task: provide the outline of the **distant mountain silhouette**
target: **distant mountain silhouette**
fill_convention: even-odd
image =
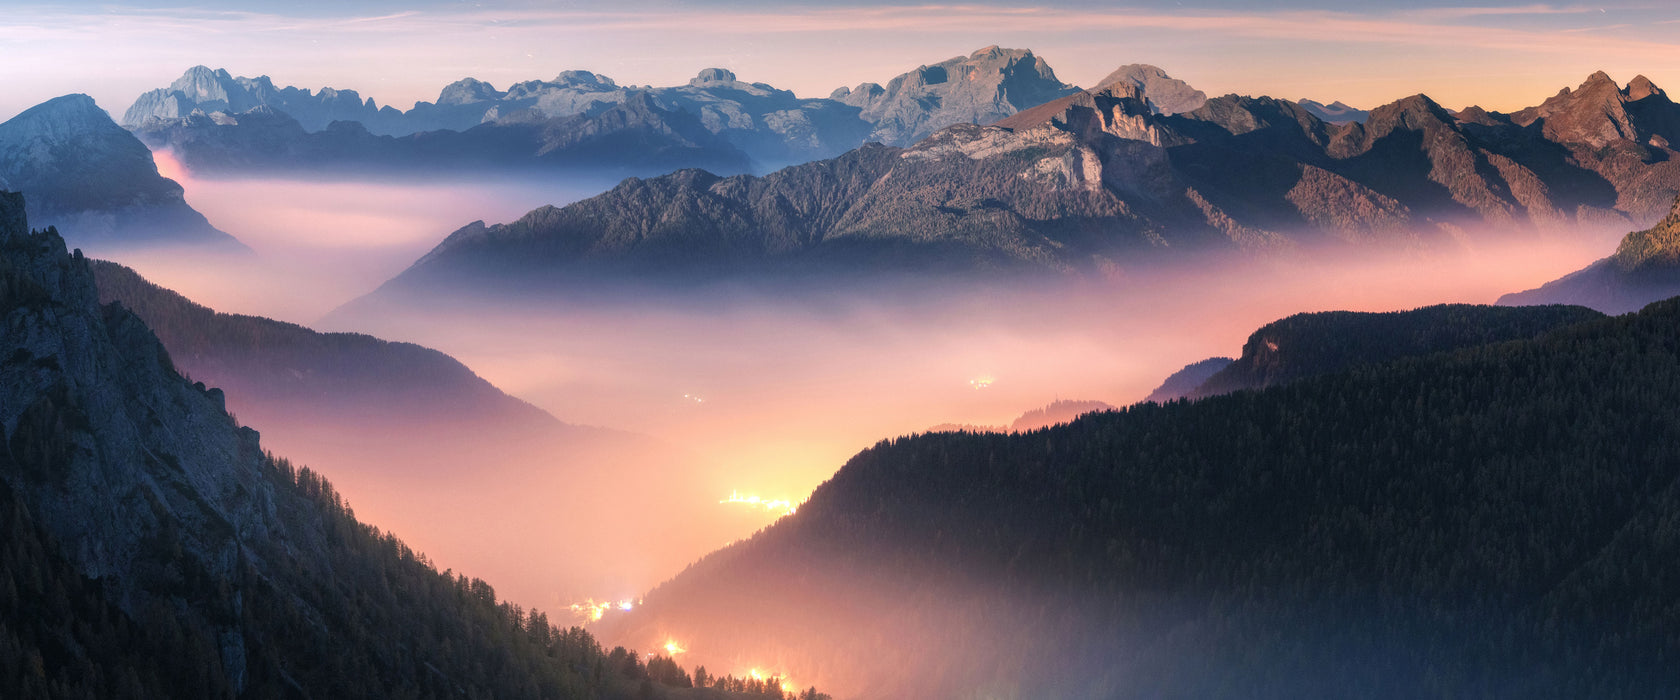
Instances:
[[[402,114],[392,107],[379,108],[370,97],[364,102],[356,91],[323,88],[318,92],[292,87],[276,87],[269,77],[248,78],[231,76],[227,71],[199,65],[189,69],[171,85],[142,94],[125,112],[121,125],[132,128],[150,119],[174,119],[187,117],[195,113],[238,113],[265,106],[287,114],[310,131],[317,131],[336,121],[356,121],[379,133],[392,133],[389,128]]]
[[[1029,431],[1069,422],[1080,416],[1091,412],[1112,410],[1116,407],[1105,402],[1092,400],[1063,400],[1059,399],[1044,407],[1027,411],[1006,426],[994,426],[946,423],[931,427],[927,432],[1016,432]]]
[[[382,174],[409,177],[443,173],[458,177],[486,173],[552,172],[614,177],[667,172],[676,167],[706,167],[722,172],[745,172],[750,166],[749,156],[705,128],[691,113],[661,109],[645,93],[636,93],[593,114],[548,118],[530,109],[459,132],[443,130],[396,137],[375,135],[356,122],[339,121],[310,133],[299,122],[273,107],[261,106],[239,113],[194,114],[176,120],[149,119],[134,130],[138,137],[155,147],[170,149],[189,170],[212,173]]]
[[[185,202],[180,185],[159,175],[150,151],[131,134],[120,127],[86,95],[75,94],[56,98],[31,108],[0,125],[0,185],[27,194],[30,218],[41,226],[56,226],[73,246],[104,249],[161,244],[191,244],[219,250],[243,251],[245,246],[215,228]]]
[[[1640,309],[1649,303],[1680,295],[1680,198],[1669,215],[1650,229],[1628,233],[1614,254],[1585,268],[1531,290],[1504,295],[1497,302],[1502,305],[1577,304],[1612,314],[1620,314]]]
[[[445,86],[436,102],[419,102],[407,113],[363,101],[351,90],[276,88],[268,77],[244,78],[202,66],[191,68],[170,87],[142,94],[122,121],[153,148],[169,148],[195,171],[226,174],[271,171],[379,171],[422,166],[444,174],[455,168],[586,167],[612,174],[654,175],[689,166],[727,173],[770,169],[838,155],[872,140],[907,145],[939,128],[958,123],[986,123],[1075,90],[1057,80],[1048,65],[1028,51],[990,47],[894,78],[885,89],[871,82],[826,98],[803,99],[763,83],[748,83],[722,67],[705,69],[683,86],[621,86],[610,78],[585,71],[565,71],[551,81],[529,80],[503,89],[470,77]]]
[[[1188,397],[1211,377],[1236,361],[1226,357],[1215,357],[1192,363],[1168,376],[1145,400],[1156,403],[1162,403]]]
[[[1308,99],[1304,99],[1296,101],[1306,110],[1327,123],[1336,124],[1352,122],[1364,122],[1369,116],[1369,112],[1355,108],[1338,101],[1327,105]]]

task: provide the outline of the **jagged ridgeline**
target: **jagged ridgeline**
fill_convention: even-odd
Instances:
[[[1087,415],[1065,426],[1018,434],[940,433],[885,441],[853,458],[794,514],[746,542],[715,552],[646,596],[643,606],[617,621],[631,638],[658,630],[707,649],[772,654],[827,673],[818,680],[838,693],[871,697],[1185,698],[1418,697],[1556,698],[1665,696],[1680,682],[1680,468],[1680,300],[1668,300],[1631,315],[1607,319],[1584,309],[1451,307],[1351,318],[1331,313],[1278,325],[1292,346],[1322,345],[1327,351],[1294,356],[1332,371],[1302,378],[1297,362],[1269,388]],[[1365,347],[1339,335],[1387,324],[1401,352]],[[1441,325],[1440,343],[1418,330]]]
[[[28,232],[20,195],[0,192],[0,517],[0,688],[5,698],[610,698],[694,696],[691,677],[667,658],[640,659],[620,648],[607,653],[585,630],[557,627],[541,612],[498,601],[489,583],[447,571],[441,572],[391,534],[362,523],[322,475],[263,452],[255,430],[237,425],[224,408],[222,393],[182,379],[147,326],[118,304],[100,306],[87,260],[66,251],[57,231]]]
[[[719,176],[694,170],[623,182],[608,192],[561,207],[541,207],[510,223],[464,225],[405,271],[348,309],[480,293],[491,298],[589,290],[616,279],[658,285],[697,280],[883,276],[902,274],[1108,276],[1194,255],[1223,252],[1249,256],[1351,246],[1376,250],[1457,249],[1466,242],[1528,240],[1655,219],[1669,206],[1680,183],[1680,162],[1669,144],[1680,143],[1680,107],[1642,77],[1623,88],[1602,73],[1530,110],[1504,116],[1473,107],[1453,113],[1422,94],[1373,109],[1363,120],[1328,124],[1297,102],[1229,94],[1197,102],[1157,70],[1127,67],[1101,86],[1023,109],[988,125],[950,124],[902,149],[872,143],[830,159],[799,164],[762,176]],[[1171,96],[1190,110],[1164,115],[1156,102]]]

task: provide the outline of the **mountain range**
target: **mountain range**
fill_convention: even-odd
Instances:
[[[1328,124],[1291,101],[1226,95],[1183,114],[1159,115],[1136,83],[1126,80],[1033,107],[988,126],[952,125],[906,149],[872,144],[829,160],[793,166],[761,177],[687,170],[655,178],[627,180],[606,193],[562,207],[540,207],[514,223],[464,226],[371,296],[376,299],[416,294],[485,292],[493,285],[539,292],[598,283],[603,277],[662,281],[838,271],[842,276],[895,271],[1021,271],[1104,276],[1166,256],[1212,250],[1258,253],[1319,245],[1415,248],[1459,245],[1485,237],[1556,235],[1659,217],[1680,191],[1680,173],[1668,145],[1680,108],[1642,77],[1622,88],[1599,72],[1537,108],[1506,116],[1471,107],[1454,114],[1421,94],[1376,108],[1363,123]]]
[[[212,225],[185,202],[181,185],[160,175],[147,147],[116,123],[86,95],[75,94],[56,98],[31,108],[0,124],[0,186],[26,193],[31,220],[58,228],[73,246],[106,250],[143,245],[184,244],[229,251],[245,251],[244,246]]]
[[[1046,63],[1030,51],[991,47],[907,72],[882,86],[871,82],[837,90],[828,98],[801,98],[766,84],[744,82],[722,67],[702,70],[684,86],[621,86],[610,78],[586,71],[565,71],[552,80],[527,80],[503,90],[471,77],[444,87],[436,102],[420,102],[407,112],[355,101],[355,91],[276,89],[268,78],[244,78],[198,65],[168,87],[143,94],[125,114],[124,124],[154,148],[169,148],[194,171],[229,174],[269,171],[400,170],[418,165],[458,169],[525,166],[536,160],[551,166],[589,167],[615,173],[659,174],[681,167],[702,167],[726,173],[764,170],[834,156],[872,140],[905,146],[951,123],[986,123],[1077,90],[1059,81]]]
[[[1680,304],[1670,300],[1618,319],[1577,308],[1445,307],[1393,314],[1322,314],[1285,319],[1302,374],[1282,385],[1162,405],[1146,402],[1039,431],[1010,434],[936,433],[884,441],[852,458],[793,514],[750,539],[713,553],[650,593],[636,610],[606,620],[601,632],[630,641],[672,634],[715,658],[772,658],[831,684],[846,697],[1269,698],[1336,696],[1542,698],[1647,696],[1680,681],[1668,657],[1680,650],[1677,539],[1670,515],[1680,507],[1680,476],[1663,447],[1677,438],[1673,397],[1680,388],[1680,357],[1673,342]],[[1387,347],[1363,339],[1371,332],[1410,341]]]
[[[1668,215],[1650,229],[1628,233],[1613,254],[1585,268],[1531,290],[1507,294],[1497,301],[1504,305],[1526,305],[1556,303],[1578,304],[1613,314],[1628,313],[1653,302],[1680,295],[1680,198]]]

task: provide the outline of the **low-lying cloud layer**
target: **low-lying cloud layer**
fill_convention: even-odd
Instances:
[[[487,578],[518,600],[552,610],[584,597],[617,600],[646,590],[707,551],[770,523],[780,511],[721,503],[738,494],[796,504],[855,452],[883,438],[925,430],[940,423],[999,425],[1059,398],[1134,403],[1182,365],[1215,355],[1233,356],[1254,328],[1292,313],[1330,309],[1391,310],[1445,302],[1490,303],[1502,293],[1533,287],[1584,265],[1613,247],[1617,232],[1582,233],[1542,240],[1526,237],[1445,252],[1320,251],[1265,258],[1205,259],[1157,270],[1132,270],[1111,281],[972,282],[787,295],[630,293],[542,301],[507,299],[486,305],[458,299],[360,317],[335,317],[333,329],[425,344],[451,354],[494,384],[570,423],[637,433],[663,445],[645,450],[573,449],[538,443],[511,445],[496,456],[391,450],[413,426],[332,425],[292,418],[308,406],[241,407],[239,395],[228,400],[275,450],[321,467],[369,521],[392,529],[441,564]],[[455,227],[471,219],[510,220],[545,194],[542,187],[245,181],[187,182],[187,200],[260,253],[240,263],[165,256],[125,260],[157,282],[221,310],[259,313],[305,323],[376,285]],[[470,416],[441,416],[457,430],[479,430]],[[362,430],[382,431],[378,441],[359,438]]]

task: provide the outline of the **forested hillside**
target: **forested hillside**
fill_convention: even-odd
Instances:
[[[933,434],[886,441],[854,457],[796,513],[751,540],[717,552],[651,593],[615,632],[630,640],[660,629],[724,653],[769,655],[811,665],[835,691],[858,696],[1149,697],[1661,697],[1680,682],[1680,457],[1680,301],[1668,301],[1627,317],[1584,321],[1530,338],[1347,368],[1273,388],[1086,416],[1066,426],[1022,434]],[[1353,342],[1332,332],[1317,342]]]
[[[67,254],[57,232],[28,233],[20,195],[0,195],[0,420],[0,520],[6,533],[0,551],[0,688],[6,698],[579,698],[715,697],[746,689],[781,698],[782,689],[742,684],[704,696],[672,661],[617,649],[607,652],[588,632],[551,623],[544,613],[499,600],[489,583],[452,571],[440,572],[395,536],[358,521],[347,502],[318,473],[262,451],[255,431],[237,424],[223,408],[223,392],[184,380],[148,328],[120,305],[99,305],[87,260]]]
[[[1238,359],[1212,375],[1185,396],[1192,398],[1279,385],[1298,379],[1353,367],[1504,341],[1530,339],[1557,328],[1603,316],[1585,307],[1559,305],[1513,308],[1479,305],[1454,304],[1425,307],[1409,311],[1370,313],[1340,311],[1298,314],[1267,324],[1249,336]]]

